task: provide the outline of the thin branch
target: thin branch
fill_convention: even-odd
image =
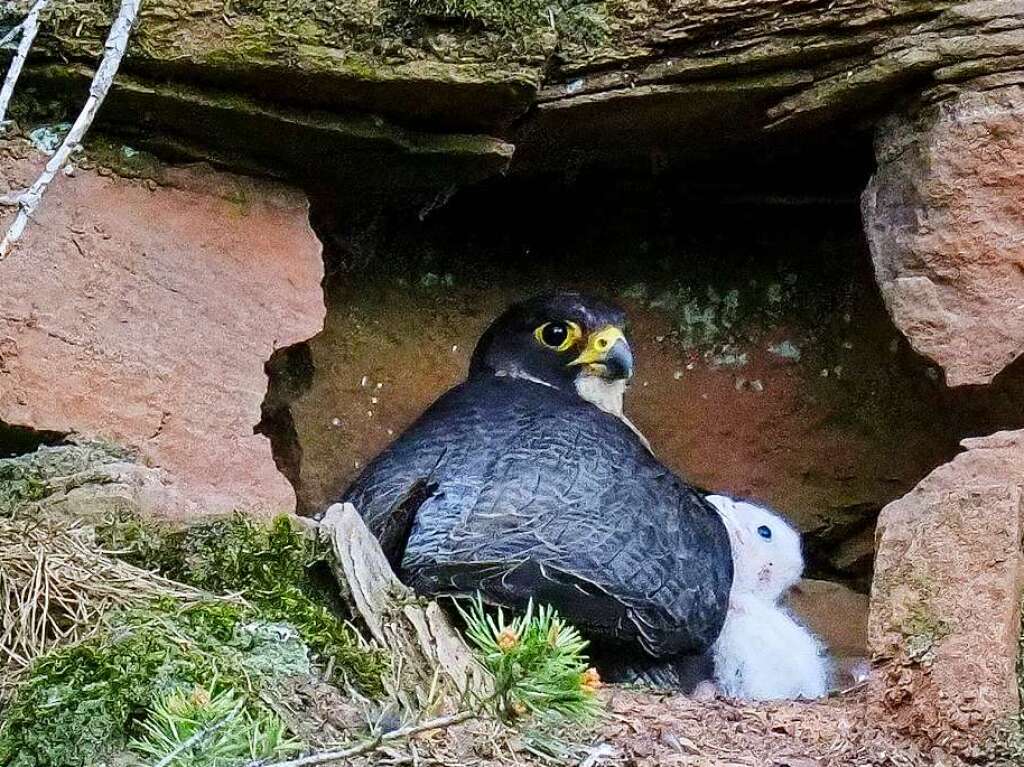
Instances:
[[[11,28],[0,40],[0,49],[6,46],[20,34],[24,26],[24,20]]]
[[[38,30],[38,19],[40,12],[48,5],[49,0],[37,0],[30,10],[26,18],[0,41],[0,46],[5,45],[12,40],[20,30],[21,38],[15,55],[12,60],[0,92],[0,127],[4,124],[7,109],[12,96],[15,85],[20,76],[22,69]]]
[[[233,709],[216,722],[197,732],[156,763],[153,767],[167,767],[180,755],[199,744],[234,719],[240,712],[244,703],[244,699],[239,701]]]
[[[374,751],[386,743],[412,736],[427,731],[446,728],[479,717],[478,711],[463,711],[458,713],[397,729],[355,746],[346,749],[321,752],[289,761],[273,763],[264,767],[310,767],[357,756]]]
[[[59,148],[50,159],[42,173],[20,199],[19,210],[0,245],[0,260],[5,258],[22,235],[29,219],[33,214],[48,186],[66,162],[75,148],[79,146],[109,91],[126,49],[132,28],[139,11],[141,0],[122,0],[120,9],[106,40],[104,56],[97,69],[90,87],[88,100]]]

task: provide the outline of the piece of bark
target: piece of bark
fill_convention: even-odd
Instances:
[[[436,602],[420,599],[396,577],[379,545],[352,504],[333,504],[326,512],[318,528],[320,536],[331,544],[335,555],[335,573],[344,599],[365,624],[374,640],[389,651],[397,659],[398,677],[396,694],[414,693],[420,705],[432,704],[431,691],[445,688],[456,697],[484,696],[487,685],[486,674],[467,645]]]

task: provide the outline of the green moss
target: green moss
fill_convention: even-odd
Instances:
[[[163,530],[131,520],[113,521],[97,530],[102,544],[126,552],[125,558],[142,567],[154,569],[171,578],[214,593],[243,595],[266,619],[285,622],[295,627],[303,640],[332,667],[337,678],[351,681],[370,694],[380,693],[386,662],[382,653],[364,647],[356,633],[346,624],[333,587],[318,578],[329,563],[329,551],[295,529],[287,516],[278,517],[267,527],[238,514],[177,531]]]
[[[603,2],[588,2],[584,0],[391,0],[390,8],[393,15],[471,23],[506,36],[523,37],[545,29],[551,29],[570,42],[580,44],[596,44],[603,40],[608,30]]]
[[[29,466],[10,461],[1,461],[0,466],[0,515],[9,516],[17,508],[23,504],[40,500],[47,494],[47,485],[40,475]]]
[[[267,676],[261,664],[253,663],[271,644],[249,628],[258,617],[254,609],[224,602],[202,602],[184,606],[166,599],[145,609],[130,610],[116,617],[108,630],[85,641],[56,650],[36,660],[5,710],[0,732],[0,764],[10,767],[68,767],[99,763],[125,746],[147,708],[173,690],[210,684],[212,680],[245,696],[245,710],[253,717],[264,717],[266,712],[255,694]]]

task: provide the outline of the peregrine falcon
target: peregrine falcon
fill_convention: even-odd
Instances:
[[[713,506],[653,456],[643,439],[621,413],[621,393],[634,368],[623,311],[592,297],[566,292],[545,295],[514,304],[485,331],[473,354],[467,379],[447,392],[364,470],[340,499],[357,507],[402,579],[422,595],[472,595],[478,591],[493,603],[521,609],[530,598],[547,603],[602,646],[633,648],[642,668],[679,658],[704,656],[723,626],[732,578],[732,560],[727,532]]]

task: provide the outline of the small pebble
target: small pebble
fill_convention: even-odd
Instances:
[[[74,165],[69,164],[65,166],[63,170],[63,174],[68,177],[75,177],[76,169]]]
[[[383,384],[382,382],[378,382],[376,385],[376,389],[378,389],[378,390],[383,388]]]
[[[368,377],[364,375],[361,380],[360,382],[360,386],[361,388],[365,388],[367,386],[368,382]]]
[[[373,417],[373,411],[371,410],[367,410],[367,416],[369,417]]]
[[[378,404],[378,400],[379,401],[377,397],[371,397],[371,404]]]
[[[683,377],[683,372],[680,370],[676,370],[673,375],[673,378],[678,381],[679,380]]]
[[[747,383],[747,379],[743,378],[744,377],[740,377],[735,379],[734,386],[737,391],[741,391]]]
[[[341,425],[341,421],[338,417],[334,417],[331,422],[333,427],[338,427]]]
[[[822,377],[828,377],[829,375],[829,370],[827,369],[822,369],[820,373],[821,378]]]
[[[686,365],[686,369],[691,371],[695,369],[696,365],[694,365],[696,364],[691,362]]]
[[[656,336],[656,342],[661,343],[665,340],[665,336],[663,335],[658,335],[660,336]]]
[[[759,392],[764,391],[764,385],[760,379],[756,379],[751,382],[751,387],[754,391]]]
[[[452,348],[452,352],[454,353],[458,351],[458,345],[453,345]]]
[[[386,431],[389,436],[393,436],[394,434],[394,430],[389,428]]]

